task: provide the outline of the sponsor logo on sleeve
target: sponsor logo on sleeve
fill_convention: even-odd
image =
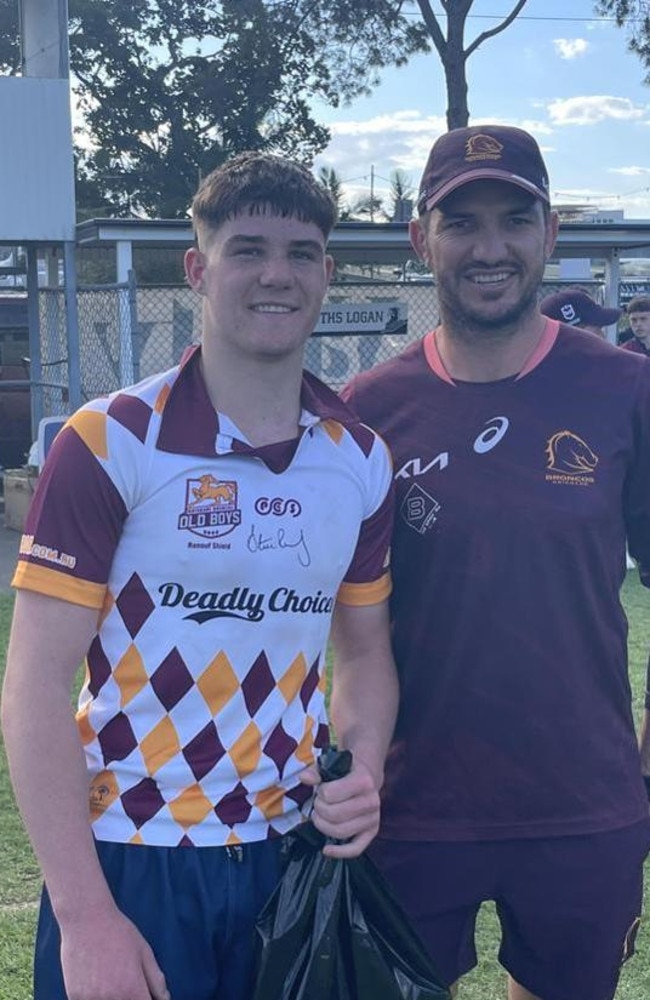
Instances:
[[[184,508],[178,519],[177,528],[210,539],[228,534],[241,524],[242,515],[238,505],[238,489],[236,481],[218,480],[213,474],[207,474],[186,480],[186,492]]]
[[[594,474],[599,461],[598,457],[583,439],[569,430],[561,430],[550,437],[546,446],[546,481],[558,484],[582,486],[594,485],[595,480]]]

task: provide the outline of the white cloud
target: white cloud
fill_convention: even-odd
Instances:
[[[613,168],[608,168],[608,172],[625,176],[634,177],[643,177],[650,176],[650,167],[640,166],[627,166],[629,167]]]
[[[549,103],[547,107],[551,121],[555,125],[561,126],[574,125],[592,125],[609,119],[622,120],[636,120],[644,117],[646,112],[644,108],[636,106],[630,99],[603,95],[599,96],[587,96],[573,97],[565,99],[557,99]]]
[[[569,39],[563,38],[553,39],[553,42],[556,52],[562,59],[569,60],[584,55],[590,46],[586,40],[581,38]]]

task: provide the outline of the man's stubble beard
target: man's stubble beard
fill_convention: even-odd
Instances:
[[[507,340],[521,331],[522,324],[535,316],[537,310],[538,294],[543,280],[544,264],[542,264],[538,272],[527,284],[518,300],[505,310],[492,316],[486,315],[479,309],[468,308],[454,289],[446,287],[444,279],[438,278],[438,302],[441,319],[446,332],[451,336],[469,343],[478,340],[484,341],[488,339],[495,342]]]

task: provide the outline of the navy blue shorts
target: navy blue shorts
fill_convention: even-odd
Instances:
[[[235,847],[170,848],[102,843],[96,845],[101,864],[117,904],[147,939],[165,976],[172,1000],[250,1000],[255,963],[255,919],[278,882],[282,868],[282,838]],[[61,971],[59,930],[44,890],[37,929],[34,976],[34,1000],[67,1000]]]
[[[593,835],[469,843],[374,841],[369,853],[380,867],[432,955],[441,977],[449,986],[477,964],[474,939],[476,918],[482,901],[494,900],[503,933],[498,959],[516,981],[543,1000],[612,1000],[623,961],[632,955],[641,912],[643,861],[650,846],[650,822],[645,820],[631,827]]]

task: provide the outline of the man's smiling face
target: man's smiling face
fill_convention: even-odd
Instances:
[[[214,338],[221,348],[238,355],[272,359],[301,352],[316,323],[333,268],[333,261],[326,253],[324,235],[315,223],[302,221],[294,216],[283,217],[270,211],[261,210],[252,214],[245,212],[230,218],[214,231],[206,230],[200,234],[200,248],[193,247],[186,253],[186,273],[190,285],[204,297],[204,338]]]
[[[534,311],[547,257],[551,252],[557,232],[557,221],[554,215],[545,212],[541,202],[514,184],[490,180],[477,180],[460,187],[446,198],[430,213],[411,225],[411,234],[415,249],[429,265],[437,279],[439,304],[444,325],[449,330],[517,332],[518,322],[526,319]]]

